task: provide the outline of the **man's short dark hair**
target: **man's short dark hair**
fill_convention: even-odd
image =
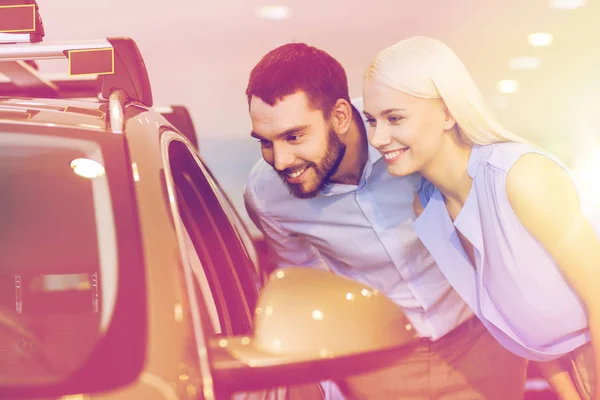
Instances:
[[[325,116],[329,115],[338,99],[344,99],[350,103],[346,73],[340,63],[324,51],[303,43],[289,43],[276,48],[265,55],[251,71],[246,93],[249,105],[253,95],[272,106],[279,100],[286,96],[301,91],[305,93],[313,107],[322,110]]]

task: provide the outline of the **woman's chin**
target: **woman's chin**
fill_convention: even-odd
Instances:
[[[396,164],[392,164],[387,166],[388,172],[390,175],[400,177],[407,176],[412,174],[417,171],[411,168],[407,168],[404,166]]]

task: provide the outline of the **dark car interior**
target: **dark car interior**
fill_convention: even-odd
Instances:
[[[99,284],[100,265],[92,187],[92,182],[73,173],[68,162],[83,155],[78,151],[7,146],[0,154],[0,249],[0,366],[5,380],[15,383],[22,381],[31,384],[33,378],[46,383],[59,380],[80,364],[97,342],[101,315]]]

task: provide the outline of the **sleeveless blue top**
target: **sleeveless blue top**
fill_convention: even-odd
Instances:
[[[413,224],[420,239],[427,248],[450,283],[476,314],[495,338],[508,350],[522,357],[536,361],[548,361],[559,357],[590,341],[588,323],[584,305],[563,276],[554,260],[544,247],[518,220],[507,197],[505,184],[508,171],[521,156],[528,153],[537,153],[547,156],[566,169],[561,163],[532,146],[511,142],[481,146],[474,146],[468,164],[468,171],[473,183],[463,208],[453,222],[449,215],[440,191],[429,182],[423,179],[419,194],[425,209]],[[473,244],[476,264],[474,269],[460,242],[457,229]]]

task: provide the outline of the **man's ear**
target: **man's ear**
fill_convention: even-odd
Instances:
[[[339,135],[343,135],[347,133],[350,129],[352,123],[353,117],[353,109],[349,102],[343,99],[338,99],[331,111],[329,119],[334,131]]]

